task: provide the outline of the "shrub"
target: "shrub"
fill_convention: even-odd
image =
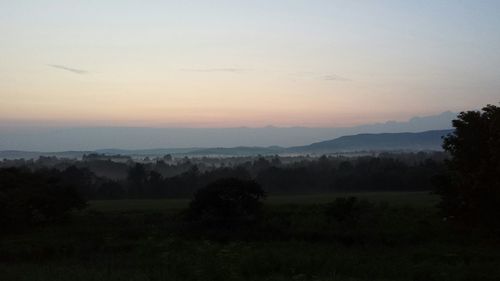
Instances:
[[[360,201],[355,197],[350,197],[346,198],[341,196],[340,198],[336,198],[334,202],[328,203],[326,209],[326,213],[327,219],[331,222],[335,222],[347,226],[355,226],[359,221],[363,213],[370,207],[370,203],[364,201]]]
[[[65,219],[72,210],[85,207],[85,202],[73,186],[62,183],[59,176],[59,172],[46,170],[34,172],[25,169],[13,168],[0,169],[0,225],[6,227],[27,226],[40,223],[61,221]]]
[[[233,178],[225,178],[213,182],[196,192],[193,199],[190,204],[189,211],[189,217],[194,220],[226,222],[235,221],[251,221],[256,219],[259,213],[262,204],[261,201],[266,195],[260,185],[256,182],[251,180],[244,180]]]

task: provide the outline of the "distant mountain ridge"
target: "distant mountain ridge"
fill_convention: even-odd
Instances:
[[[351,152],[356,151],[407,150],[417,151],[418,150],[442,150],[442,137],[450,134],[454,130],[434,130],[416,133],[412,133],[408,132],[402,133],[361,134],[345,136],[331,140],[314,143],[306,146],[300,146],[288,148],[287,152],[318,153]]]
[[[364,151],[414,151],[433,150],[438,151],[442,150],[442,137],[447,135],[453,132],[453,130],[433,130],[415,133],[408,132],[399,133],[361,134],[344,136],[330,140],[313,143],[305,146],[297,146],[285,148],[277,146],[263,147],[249,147],[245,146],[235,147],[195,148],[176,148],[170,149],[166,148],[154,149],[131,150],[117,149],[103,149],[91,151],[42,152],[30,151],[0,151],[0,159],[36,158],[40,156],[54,156],[70,158],[81,158],[84,154],[95,153],[110,155],[141,156],[159,156],[169,154],[176,156],[244,156],[267,155],[327,154],[357,152]]]
[[[277,127],[271,126],[255,128],[246,127],[224,128],[161,128],[137,127],[26,127],[0,123],[0,150],[37,151],[93,151],[105,148],[112,148],[130,150],[143,150],[143,148],[179,148],[190,149],[194,148],[233,147],[268,147],[277,145],[283,147],[302,146],[321,141],[348,135],[354,135],[362,133],[382,133],[421,132],[431,130],[451,129],[451,121],[456,118],[457,114],[452,112],[444,112],[436,115],[420,117],[413,117],[406,121],[392,121],[348,127]]]

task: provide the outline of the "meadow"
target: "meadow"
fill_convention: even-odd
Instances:
[[[3,233],[0,245],[0,280],[52,280],[128,280],[132,281],[153,280],[409,280],[413,281],[452,280],[500,280],[500,247],[493,238],[481,233],[465,232],[448,225],[435,208],[438,198],[427,192],[375,192],[371,193],[346,193],[269,196],[265,201],[262,215],[255,224],[217,228],[185,222],[183,214],[189,203],[189,199],[123,200],[91,201],[86,209],[75,214],[70,222],[63,225],[41,226],[24,233]],[[356,196],[366,206],[357,220],[349,223],[333,221],[324,213],[329,203],[338,197]]]
[[[395,205],[406,205],[420,207],[434,207],[438,201],[438,197],[426,191],[422,192],[364,192],[352,193],[342,192],[318,194],[302,194],[292,195],[288,194],[278,195],[270,195],[265,200],[265,206],[293,205],[322,204],[331,202],[337,198],[344,197],[354,196],[361,199],[365,199],[374,202],[386,202]],[[184,209],[188,207],[190,199],[184,198],[179,199],[133,199],[111,200],[98,200],[90,201],[88,210],[92,211],[107,212],[153,211],[176,211]]]

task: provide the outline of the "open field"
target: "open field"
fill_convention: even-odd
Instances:
[[[428,192],[360,192],[356,193],[340,193],[318,194],[286,195],[271,195],[264,200],[265,205],[271,206],[293,204],[303,205],[312,204],[324,204],[332,201],[336,198],[353,196],[373,202],[386,202],[393,205],[406,205],[418,207],[427,207],[431,208],[436,205],[438,201],[438,197]],[[184,209],[188,207],[190,199],[138,199],[134,200],[126,199],[121,200],[102,200],[90,201],[88,210],[104,212],[123,212],[132,211],[136,212],[143,211],[176,211]]]
[[[437,198],[427,193],[359,193],[345,194],[270,196],[266,201],[264,212],[257,224],[215,229],[201,225],[187,223],[181,216],[189,201],[184,199],[174,200],[134,200],[92,201],[88,209],[75,216],[73,221],[66,225],[42,227],[20,234],[5,234],[0,242],[0,280],[24,281],[41,280],[57,281],[76,280],[94,281],[227,280],[331,280],[339,281],[374,280],[443,281],[500,280],[500,246],[490,238],[481,234],[464,233],[450,228],[440,217],[434,207]],[[325,214],[325,204],[340,196],[354,195],[372,202],[356,223],[348,225],[329,221]]]

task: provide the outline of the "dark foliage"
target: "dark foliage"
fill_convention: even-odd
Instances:
[[[194,197],[189,206],[189,218],[196,220],[220,222],[243,221],[252,221],[256,219],[259,213],[262,204],[261,201],[266,195],[258,183],[250,180],[242,180],[235,178],[226,178],[220,179],[209,184],[195,193]]]
[[[77,209],[81,209],[86,205],[85,202],[77,191],[76,187],[69,184],[64,180],[64,173],[54,170],[43,170],[32,172],[26,169],[12,168],[0,169],[0,225],[6,229],[13,227],[25,227],[36,224],[43,223],[58,222],[66,219],[71,211]]]
[[[344,197],[340,197],[333,202],[328,204],[326,208],[326,213],[328,220],[336,222],[341,224],[350,225],[356,225],[360,218],[363,211],[365,211],[367,203],[365,202],[361,202],[355,197],[350,197],[346,198]]]
[[[500,184],[500,108],[493,105],[488,105],[480,111],[469,111],[460,113],[457,119],[452,121],[455,132],[444,138],[443,148],[451,154],[451,159],[448,163],[449,173],[437,179],[438,191],[442,198],[440,206],[445,215],[469,226],[475,225],[493,229],[500,230]]]
[[[194,160],[183,159],[174,164],[168,164],[162,160],[154,162],[138,163],[131,161],[124,163],[113,162],[108,159],[102,160],[86,157],[83,161],[52,158],[45,158],[34,161],[10,160],[0,162],[0,167],[19,166],[35,171],[49,169],[58,171],[61,184],[74,186],[85,199],[158,198],[189,198],[199,189],[214,181],[224,178],[237,178],[243,180],[256,180],[267,193],[305,193],[347,191],[418,191],[429,190],[433,188],[431,180],[434,175],[443,173],[445,169],[443,161],[445,157],[443,153],[422,153],[383,153],[377,156],[347,157],[330,156],[314,157],[243,157],[231,159],[220,159],[206,158]]]
[[[443,163],[430,159],[408,163],[396,158],[382,155],[378,157],[360,157],[352,159],[337,157],[322,157],[315,161],[294,164],[278,167],[271,167],[262,171],[257,174],[257,181],[263,185],[264,189],[270,192],[319,192],[346,191],[408,191],[431,190],[431,177],[443,169]]]

